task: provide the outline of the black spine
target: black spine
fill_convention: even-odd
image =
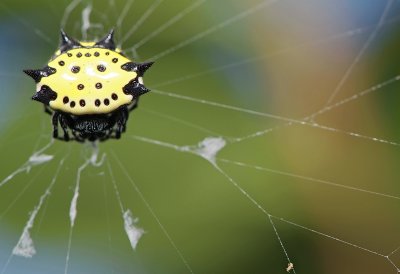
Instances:
[[[60,50],[61,53],[63,53],[69,50],[76,48],[82,47],[80,43],[74,39],[68,36],[64,31],[65,30],[61,30]]]
[[[114,30],[112,29],[106,36],[95,44],[95,46],[112,50],[115,50],[116,48],[116,46],[114,40]]]
[[[57,99],[57,93],[52,90],[49,86],[45,85],[43,85],[39,91],[32,97],[32,99],[40,102],[46,105],[49,105],[49,102]]]

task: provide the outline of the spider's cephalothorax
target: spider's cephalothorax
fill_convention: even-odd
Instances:
[[[67,36],[64,31],[61,31],[61,44],[59,49],[43,69],[33,70],[24,70],[24,72],[34,79],[37,84],[37,90],[32,99],[44,104],[46,113],[52,114],[53,137],[62,140],[67,141],[72,139],[82,142],[86,140],[92,141],[99,140],[103,141],[112,138],[119,138],[126,128],[129,112],[137,107],[139,96],[149,91],[143,84],[143,76],[145,72],[153,63],[135,63],[128,59],[115,45],[112,31],[105,37],[98,42],[80,42]],[[62,127],[64,135],[60,137],[58,133],[58,124]],[[73,137],[68,136],[71,131]]]

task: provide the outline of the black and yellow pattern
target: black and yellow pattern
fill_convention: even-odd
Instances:
[[[71,129],[75,137],[80,140],[91,139],[107,139],[114,135],[118,138],[125,128],[129,111],[136,107],[138,97],[149,91],[143,84],[143,74],[154,63],[136,63],[127,58],[120,49],[116,48],[113,38],[113,30],[98,42],[80,42],[68,36],[65,32],[61,30],[61,42],[60,47],[44,69],[24,70],[24,72],[33,78],[37,84],[37,90],[32,99],[44,104],[47,112],[53,113],[54,137],[58,137],[57,128],[59,121],[64,131],[64,140],[69,139],[67,129]],[[119,129],[114,127],[119,124]]]

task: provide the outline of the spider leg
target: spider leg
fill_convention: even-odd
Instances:
[[[112,135],[113,131],[111,130],[107,130],[106,134],[100,138],[99,137],[99,141],[100,141],[102,142],[107,140],[114,137]]]
[[[68,131],[68,122],[65,116],[63,115],[59,115],[59,121],[64,133],[64,141],[67,141],[67,143],[70,139]]]
[[[115,137],[116,139],[120,139],[122,131],[122,125],[120,124],[118,124],[116,129],[115,130]]]
[[[74,138],[71,138],[74,140],[78,142],[83,143],[85,142],[85,139],[78,135],[76,131],[74,130],[72,130],[72,135],[73,133]]]
[[[126,130],[126,124],[128,120],[129,116],[129,110],[127,108],[123,108],[125,109],[122,109],[121,114],[122,118],[121,116],[122,124],[122,132],[125,132]]]
[[[58,123],[60,114],[57,112],[55,112],[52,117],[53,133],[53,138],[58,139]]]
[[[126,128],[126,123],[129,115],[128,108],[121,108],[116,114],[115,120],[116,119],[115,137],[116,139],[120,139],[121,135],[121,133],[125,132]]]
[[[60,137],[59,138],[58,131],[58,124],[61,118],[61,114],[57,112],[54,112],[53,115],[52,119],[53,131],[53,138],[58,140],[65,141],[69,141],[65,139],[65,135],[64,134],[64,138]]]
[[[108,139],[116,139],[116,140],[120,139],[121,134],[120,132],[119,137],[117,131],[118,130],[114,130],[106,139],[100,141],[104,141]],[[113,133],[115,134],[112,134]]]

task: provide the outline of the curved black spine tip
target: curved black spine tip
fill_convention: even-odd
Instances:
[[[23,70],[24,74],[25,73],[33,79],[37,83],[39,83],[42,77],[41,70],[36,70],[26,69],[28,70]]]
[[[128,62],[121,66],[122,69],[128,71],[132,71],[137,72],[138,76],[141,77],[142,77],[147,70],[155,63],[153,62],[141,63],[137,64],[139,63]]]
[[[139,64],[138,65],[137,71],[139,76],[142,77],[147,70],[155,63],[153,62],[148,62]]]
[[[100,47],[107,49],[114,50],[116,49],[116,46],[114,40],[114,29],[111,29],[109,33],[102,39],[95,44],[95,46]]]
[[[123,87],[123,92],[128,95],[132,95],[133,97],[132,101],[133,100],[146,93],[150,91],[150,90],[143,85],[138,82],[137,78],[136,78],[132,80],[129,83]]]
[[[29,76],[34,79],[36,83],[39,83],[41,81],[42,77],[47,77],[55,73],[56,71],[57,70],[51,67],[47,66],[43,69],[39,69],[33,70],[31,69],[23,70],[24,74],[25,73]]]
[[[57,93],[52,90],[49,86],[45,85],[43,85],[40,90],[33,95],[32,99],[40,102],[46,105],[49,105],[49,102],[55,100],[57,97]]]
[[[60,52],[63,53],[74,48],[81,47],[81,44],[77,41],[66,34],[63,29],[61,29],[61,33],[60,48]]]

